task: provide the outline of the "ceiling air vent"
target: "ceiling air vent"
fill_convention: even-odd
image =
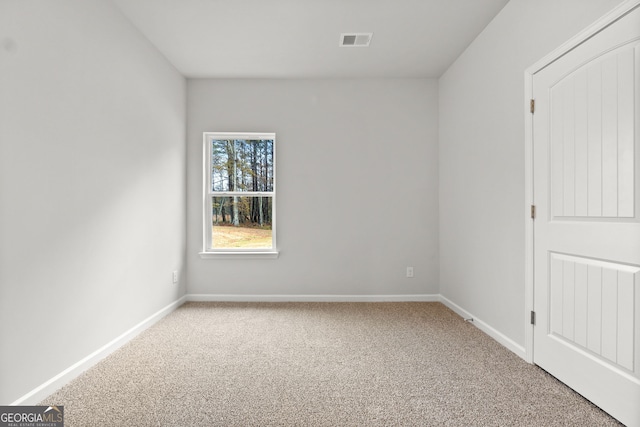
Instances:
[[[340,37],[339,47],[368,47],[370,43],[373,33],[342,33]]]

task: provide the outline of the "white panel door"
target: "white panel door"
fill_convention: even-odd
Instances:
[[[534,224],[534,307],[536,314],[533,357],[535,363],[629,426],[640,426],[640,45],[640,7],[630,13],[533,75],[534,110],[533,121],[534,202],[538,209]]]

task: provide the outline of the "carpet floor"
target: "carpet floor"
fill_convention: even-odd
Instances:
[[[192,303],[185,304],[77,378],[40,403],[64,405],[66,427],[117,426],[527,426],[619,426],[615,420],[538,367],[528,364],[440,303]]]

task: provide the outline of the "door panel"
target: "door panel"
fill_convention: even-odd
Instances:
[[[551,139],[551,172],[552,212],[554,217],[588,217],[633,218],[635,185],[633,160],[635,148],[633,143],[634,119],[634,66],[638,48],[637,43],[620,48],[593,60],[566,76],[550,87],[551,109],[550,119]]]
[[[628,14],[533,75],[533,91],[536,102],[533,124],[534,199],[538,214],[534,224],[534,305],[537,320],[534,330],[534,362],[629,426],[640,426],[640,155],[640,7]]]
[[[550,253],[550,321],[548,334],[570,346],[578,347],[601,359],[605,363],[633,372],[635,353],[633,342],[635,293],[640,274],[640,268],[616,263],[562,254]]]

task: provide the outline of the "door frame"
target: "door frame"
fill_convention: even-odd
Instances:
[[[534,178],[533,151],[533,116],[530,102],[533,97],[533,81],[534,75],[623,17],[640,6],[640,0],[626,0],[592,24],[525,70],[524,77],[525,89],[524,94],[525,132],[525,204],[524,209],[525,229],[525,358],[527,362],[534,363],[534,330],[531,321],[531,313],[534,309],[534,221],[531,217],[531,206],[535,204],[533,188]]]

